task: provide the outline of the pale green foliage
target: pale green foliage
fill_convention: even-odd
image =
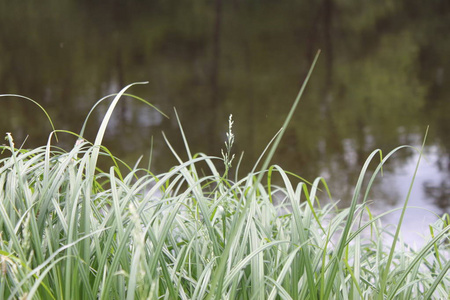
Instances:
[[[385,236],[390,235],[380,223],[382,215],[374,217],[366,203],[368,193],[381,167],[391,155],[405,147],[400,147],[387,154],[373,174],[366,187],[363,183],[369,164],[381,151],[374,151],[363,166],[350,207],[339,211],[331,204],[320,208],[318,198],[327,196],[328,187],[321,177],[307,184],[278,166],[269,164],[303,91],[303,86],[283,127],[266,149],[267,155],[259,171],[254,170],[245,177],[232,180],[215,168],[216,162],[224,162],[227,173],[232,161],[231,149],[234,139],[231,115],[223,158],[191,153],[183,130],[182,135],[188,157],[184,162],[166,141],[179,163],[166,173],[156,175],[145,169],[131,168],[128,174],[122,174],[115,158],[101,144],[112,111],[125,89],[116,96],[106,114],[93,145],[80,137],[69,152],[51,146],[51,135],[47,145],[31,150],[16,149],[11,135],[7,134],[7,145],[2,147],[7,156],[0,161],[0,299],[246,299],[378,299],[449,298],[450,279],[446,275],[450,267],[449,246],[449,216],[444,216],[430,227],[431,235],[418,252],[403,244],[399,232],[393,233],[394,243],[386,244]],[[114,166],[104,172],[96,167],[100,155],[112,159]],[[274,175],[279,176],[281,184],[273,185]]]
[[[201,156],[181,163],[166,174],[137,176],[140,170],[135,169],[122,179],[113,167],[108,173],[98,171],[93,178],[86,177],[94,147],[85,142],[79,143],[69,153],[45,147],[27,151],[14,149],[12,138],[8,136],[10,146],[3,148],[12,154],[1,161],[0,179],[1,247],[0,299],[28,297],[35,299],[155,299],[159,297],[190,299],[214,298],[222,299],[369,299],[377,297],[392,244],[385,244],[384,229],[379,221],[381,216],[374,217],[364,203],[338,212],[331,204],[317,210],[320,179],[309,186],[292,178],[280,167],[274,166],[264,171],[269,179],[266,185],[253,186],[257,173],[232,181],[224,179],[214,166],[215,157]],[[450,281],[445,275],[449,267],[448,216],[432,225],[432,234],[421,250],[415,251],[400,242],[395,249],[387,277],[385,296],[392,295],[396,299],[409,299],[423,296],[430,291],[437,298],[448,298]],[[90,232],[84,233],[81,221],[86,203],[90,208],[88,219]],[[211,169],[204,175],[194,173],[192,166],[204,161]],[[273,186],[274,174],[279,174],[284,186]],[[87,259],[82,257],[84,240],[88,242],[89,255]],[[221,259],[226,261],[224,273],[216,273]],[[231,232],[241,216],[245,220],[236,232]],[[217,275],[220,286],[213,288],[211,284]],[[223,249],[231,242],[229,253],[224,258]],[[350,223],[348,233],[344,234],[346,225]],[[254,187],[256,193],[248,193]]]

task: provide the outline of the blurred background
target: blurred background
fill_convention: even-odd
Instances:
[[[236,140],[234,151],[237,157],[244,151],[244,157],[239,172],[242,177],[251,169],[264,148],[282,125],[318,49],[322,52],[300,105],[272,162],[309,180],[322,175],[330,186],[333,198],[343,205],[349,204],[363,162],[374,149],[381,148],[385,155],[395,147],[405,144],[420,146],[428,125],[429,129],[425,151],[409,204],[427,208],[439,215],[450,211],[450,1],[363,1],[331,0],[313,1],[217,0],[213,1],[133,0],[124,1],[48,0],[44,1],[0,1],[0,94],[15,93],[33,98],[47,110],[57,129],[79,132],[86,115],[97,100],[135,81],[150,81],[147,85],[132,87],[129,92],[146,99],[171,117],[166,118],[141,102],[131,99],[121,101],[108,128],[104,143],[115,155],[132,165],[144,154],[143,166],[147,164],[153,136],[152,173],[164,172],[177,163],[161,136],[163,130],[181,157],[186,157],[173,109],[177,109],[192,151],[218,156],[226,138],[229,114],[233,114]],[[0,98],[0,133],[12,132],[17,144],[29,148],[46,144],[51,128],[43,113],[29,102],[12,98]],[[396,153],[384,169],[384,176],[377,179],[371,194],[374,209],[380,211],[403,205],[418,157],[417,152],[405,149]],[[88,123],[86,138],[92,142],[109,103],[105,102],[98,107]],[[431,213],[412,209],[409,218],[412,225],[434,219]],[[73,136],[61,134],[59,145],[69,150],[75,141]]]

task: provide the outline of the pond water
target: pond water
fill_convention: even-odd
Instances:
[[[269,141],[281,127],[318,48],[322,52],[300,105],[272,162],[311,180],[322,175],[329,184],[334,198],[346,206],[349,202],[362,165],[370,153],[379,147],[386,154],[399,145],[408,144],[420,146],[428,125],[425,155],[420,166],[410,201],[411,205],[425,207],[440,215],[450,212],[450,48],[450,1],[384,1],[368,2],[335,0],[311,1],[285,1],[281,4],[270,1],[167,1],[123,1],[49,0],[43,4],[36,1],[1,1],[0,6],[0,93],[15,93],[31,97],[46,108],[57,128],[78,132],[89,110],[101,96],[117,92],[130,82],[149,81],[147,85],[133,87],[129,92],[144,98],[170,116],[169,120],[137,100],[125,99],[120,104],[108,129],[104,144],[117,156],[132,165],[142,154],[147,161],[153,136],[152,172],[166,171],[176,162],[162,138],[161,131],[165,132],[175,149],[181,154],[185,153],[173,108],[177,109],[192,151],[221,156],[229,114],[233,114],[237,156],[244,151],[240,175],[249,171]],[[403,205],[418,157],[417,152],[405,149],[396,153],[384,169],[384,176],[375,182],[371,195],[374,209],[380,211]],[[43,114],[28,102],[3,98],[1,103],[0,120],[1,135],[11,131],[18,145],[27,138],[25,148],[45,144],[51,129]],[[86,138],[93,141],[107,103],[99,107],[89,122]],[[406,222],[408,227],[432,220],[434,215],[424,211],[412,212]],[[76,138],[62,135],[60,145],[70,147]]]

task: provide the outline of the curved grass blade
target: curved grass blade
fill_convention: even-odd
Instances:
[[[108,95],[98,100],[93,106],[86,117],[83,123],[82,128],[79,135],[81,137],[83,137],[85,130],[86,126],[90,116],[98,105],[105,100],[112,97],[117,97],[120,93],[118,94],[114,94]],[[167,118],[169,118],[168,116],[155,106],[151,104],[151,103],[140,97],[136,96],[132,94],[124,93],[122,93],[122,96],[126,96],[134,98],[142,102],[151,107],[157,111],[162,115]],[[135,83],[128,86],[125,89],[135,84],[146,84],[149,82],[138,82],[140,83]]]
[[[53,131],[55,131],[55,128],[53,123],[49,115],[45,109],[36,101],[28,97],[20,95],[12,94],[0,94],[0,97],[15,97],[24,99],[30,101],[40,108],[43,111],[47,118],[51,126]],[[56,133],[55,135],[57,142],[58,140]]]

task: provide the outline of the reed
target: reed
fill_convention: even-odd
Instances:
[[[124,164],[101,145],[103,136],[115,106],[129,86],[116,95],[105,116],[93,144],[80,138],[69,152],[51,146],[52,132],[47,145],[29,150],[17,149],[11,134],[6,135],[7,145],[0,148],[9,154],[0,161],[0,299],[402,299],[423,298],[448,299],[450,292],[449,267],[449,215],[444,216],[431,226],[429,238],[418,251],[402,242],[400,231],[387,232],[380,219],[391,211],[375,216],[371,212],[366,199],[373,182],[390,156],[398,151],[408,151],[413,147],[402,146],[382,157],[379,150],[374,151],[363,166],[350,207],[339,211],[333,203],[319,206],[319,198],[330,193],[322,177],[309,184],[270,161],[303,91],[303,87],[283,127],[269,144],[253,170],[242,178],[237,177],[240,162],[233,160],[233,136],[231,116],[224,150],[221,158],[200,153],[192,154],[180,123],[180,128],[188,159],[183,161],[166,139],[167,144],[179,163],[164,174],[153,174],[147,169],[127,166],[129,173],[122,174],[118,165]],[[369,165],[379,154],[382,159],[366,185],[362,185]],[[109,170],[98,170],[97,161],[100,156],[111,157],[112,165]],[[237,174],[233,180],[229,174],[234,168]],[[278,177],[281,184],[275,186],[273,177]],[[392,242],[386,243],[386,235],[392,236]],[[224,172],[215,166],[224,164]],[[405,213],[408,199],[401,213]],[[201,163],[202,173],[197,170]]]

